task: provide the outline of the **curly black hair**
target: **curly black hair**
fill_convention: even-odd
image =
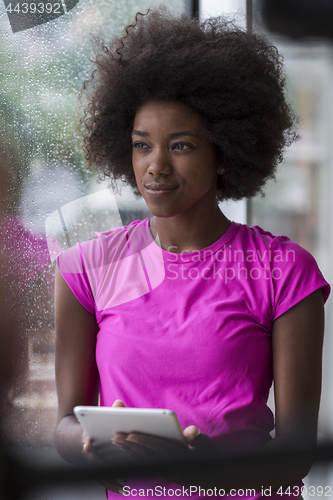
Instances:
[[[86,81],[83,88],[83,95],[86,99],[83,122],[84,152],[89,168],[113,179],[123,179],[138,192],[131,162],[132,147],[130,135],[135,115],[140,106],[149,100],[161,100],[181,102],[201,115],[203,132],[214,145],[223,164],[224,172],[218,178],[217,198],[238,200],[244,197],[250,197],[262,192],[263,185],[270,178],[274,178],[278,163],[282,160],[285,147],[298,137],[295,128],[296,118],[284,95],[285,77],[283,71],[282,59],[275,47],[259,34],[246,32],[224,17],[213,18],[200,22],[196,19],[189,19],[185,14],[177,19],[161,8],[144,14],[138,13],[133,24],[126,27],[124,36],[114,40],[109,48],[100,43],[96,58],[96,68],[90,80]]]

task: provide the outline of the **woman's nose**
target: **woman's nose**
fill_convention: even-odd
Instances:
[[[169,160],[168,155],[164,152],[160,150],[156,150],[151,154],[150,158],[150,162],[148,167],[147,172],[155,176],[162,175],[160,174],[169,175],[172,171],[172,167]]]

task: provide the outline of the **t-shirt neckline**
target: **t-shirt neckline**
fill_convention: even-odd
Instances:
[[[142,221],[144,225],[148,227],[151,240],[152,244],[150,246],[151,250],[159,253],[160,256],[162,251],[162,253],[164,260],[170,260],[174,263],[184,263],[184,253],[191,261],[191,256],[196,262],[210,258],[214,254],[220,249],[224,247],[235,235],[242,224],[232,221],[228,228],[222,236],[216,241],[207,247],[202,249],[191,252],[175,253],[177,252],[170,252],[160,247],[156,242],[150,232],[149,221],[150,223],[150,217]]]

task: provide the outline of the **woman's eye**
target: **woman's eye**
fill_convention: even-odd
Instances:
[[[183,143],[178,143],[173,146],[173,149],[177,149],[181,150],[190,149],[190,145]]]
[[[133,144],[133,148],[138,149],[146,149],[148,146],[144,143],[140,142],[136,142]]]

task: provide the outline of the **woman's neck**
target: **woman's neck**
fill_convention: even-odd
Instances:
[[[205,248],[209,246],[222,237],[230,225],[231,222],[226,218],[217,205],[210,217],[189,217],[188,214],[179,214],[173,217],[153,217],[150,221],[150,227],[153,237],[156,238],[157,233],[160,246],[167,251],[178,253],[185,252],[191,252]]]

